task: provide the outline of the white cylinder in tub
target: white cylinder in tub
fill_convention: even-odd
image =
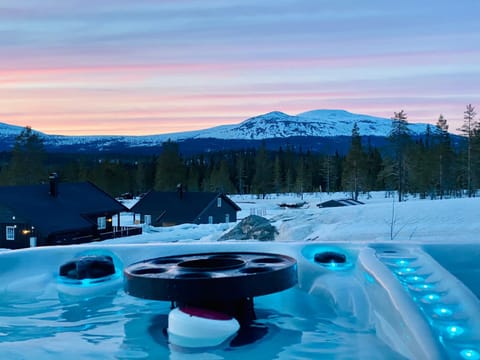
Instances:
[[[233,318],[217,312],[195,308],[184,309],[176,308],[168,314],[168,330],[169,342],[178,346],[192,348],[197,347],[210,347],[219,345],[237,333],[240,327],[238,321]]]

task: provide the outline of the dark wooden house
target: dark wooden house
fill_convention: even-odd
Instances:
[[[177,225],[187,223],[200,224],[234,222],[237,220],[237,212],[242,209],[229,198],[225,194],[208,192],[186,192],[181,190],[174,192],[162,192],[150,191],[130,209],[135,214],[140,214],[141,222],[152,225],[157,227]]]
[[[90,182],[72,183],[59,183],[56,177],[51,177],[50,182],[46,184],[19,186],[12,186],[0,187],[0,248],[16,249],[34,246],[73,244],[95,241],[125,235],[125,229],[121,229],[119,213],[129,211],[126,207]],[[130,230],[129,235],[141,233],[140,227]],[[117,219],[114,225],[112,219],[117,214]]]

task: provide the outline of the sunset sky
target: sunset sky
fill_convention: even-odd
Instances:
[[[372,0],[195,0],[0,0],[0,122],[30,127],[51,134],[121,134],[140,135],[192,130],[239,122],[249,117],[276,110],[294,114],[315,109],[338,109],[390,118],[394,111],[406,110],[409,121],[435,123],[441,113],[446,117],[453,131],[461,125],[466,104],[472,103],[480,111],[480,0],[408,0],[396,1]]]

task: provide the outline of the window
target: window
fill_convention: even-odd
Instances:
[[[97,218],[97,228],[100,230],[106,229],[106,217],[101,217]]]
[[[219,196],[217,199],[217,207],[221,207],[222,205],[222,200]]]
[[[208,222],[209,224],[213,224],[213,216],[209,216],[208,218]]]
[[[226,214],[225,217],[225,222],[228,223],[230,222],[230,218],[229,214]]]
[[[6,226],[6,240],[15,240],[15,226]]]

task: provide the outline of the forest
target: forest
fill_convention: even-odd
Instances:
[[[285,146],[273,151],[263,145],[258,148],[204,153],[186,157],[181,154],[177,143],[170,141],[163,143],[161,152],[153,156],[120,156],[96,154],[82,155],[47,153],[44,148],[42,139],[27,127],[18,135],[12,152],[0,153],[0,186],[34,184],[46,182],[50,173],[57,172],[62,182],[90,181],[114,197],[142,194],[152,189],[163,191],[174,191],[179,183],[188,191],[218,191],[228,193],[265,195],[269,193],[344,192],[356,200],[360,193],[383,190],[397,192],[399,201],[403,201],[410,194],[416,194],[423,198],[439,198],[457,196],[474,196],[480,185],[480,127],[476,119],[475,108],[469,104],[464,113],[464,125],[459,129],[465,141],[458,145],[453,144],[446,119],[440,115],[436,124],[428,127],[424,137],[414,139],[409,131],[407,115],[403,110],[393,115],[388,148],[377,148],[363,141],[356,123],[352,127],[350,149],[346,155],[330,155],[295,149]]]

